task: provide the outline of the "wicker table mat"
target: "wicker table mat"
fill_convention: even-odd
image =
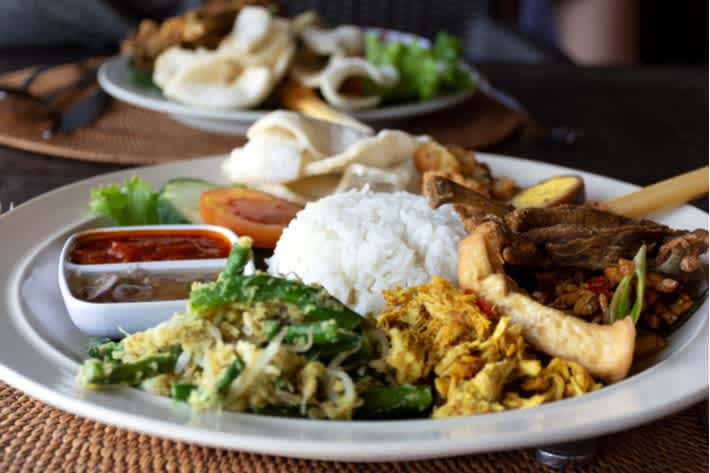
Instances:
[[[292,459],[208,448],[161,439],[116,428],[68,414],[37,401],[0,382],[0,471],[4,473],[35,472],[96,472],[105,473],[134,472],[194,472],[277,473],[295,471],[303,473],[328,472],[434,472],[489,473],[496,472],[517,473],[548,471],[537,463],[531,450],[512,451],[415,462],[354,464]],[[601,454],[590,464],[573,468],[567,471],[597,473],[692,473],[707,471],[708,452],[707,405],[705,401],[680,413],[638,428],[609,437]]]
[[[42,138],[42,133],[47,127],[48,121],[20,115],[10,107],[0,106],[0,144],[41,154],[65,158],[121,164],[152,164],[228,152],[243,143],[244,137],[220,135],[193,129],[174,121],[164,114],[138,108],[113,99],[105,111],[91,126],[47,139]],[[480,148],[498,143],[510,136],[520,125],[522,117],[498,103],[477,94],[472,99],[453,109],[419,118],[399,125],[412,132],[429,134],[441,141],[472,148]],[[40,95],[62,85],[74,82],[80,75],[81,67],[74,64],[67,64],[47,71],[38,77],[29,91]],[[0,76],[0,85],[19,86],[32,69],[25,69]],[[66,97],[64,107],[77,97]]]

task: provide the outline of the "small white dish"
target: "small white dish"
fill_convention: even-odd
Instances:
[[[78,298],[73,294],[68,280],[71,273],[76,272],[83,274],[121,274],[140,270],[150,274],[192,275],[196,276],[218,273],[224,268],[227,258],[218,258],[95,264],[78,264],[70,261],[70,255],[78,239],[94,234],[123,233],[128,234],[142,231],[159,232],[185,232],[198,231],[219,234],[233,244],[237,241],[237,237],[232,231],[222,227],[210,225],[152,225],[142,226],[107,227],[77,232],[67,239],[60,254],[58,269],[58,279],[60,291],[68,312],[74,324],[84,333],[98,337],[121,338],[126,332],[131,333],[144,330],[168,319],[176,312],[185,310],[188,299],[135,302],[91,302]]]
[[[202,109],[181,104],[164,97],[160,91],[138,85],[131,81],[128,66],[128,57],[116,56],[106,61],[99,69],[98,80],[101,87],[110,95],[117,99],[135,106],[168,114],[174,119],[188,126],[206,131],[230,135],[244,135],[251,124],[272,111],[263,109],[233,110],[216,110]],[[449,108],[461,103],[475,94],[476,86],[482,79],[475,69],[462,61],[460,66],[471,75],[474,84],[473,88],[425,101],[383,106],[357,112],[349,113],[353,118],[372,125],[387,126],[397,121],[435,112]],[[366,32],[377,35],[387,41],[397,41],[404,42],[417,41],[421,47],[430,47],[431,41],[410,33],[374,28],[365,28]]]

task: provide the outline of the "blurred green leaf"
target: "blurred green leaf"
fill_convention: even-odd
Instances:
[[[397,85],[389,88],[381,87],[373,83],[368,84],[369,91],[382,95],[386,102],[423,101],[469,88],[474,85],[469,73],[462,69],[459,63],[462,48],[458,39],[444,32],[440,32],[431,48],[420,47],[415,41],[409,43],[381,41],[376,35],[366,35],[366,57],[369,62],[378,65],[392,65],[399,71],[400,79]]]
[[[150,225],[159,223],[157,207],[157,194],[153,192],[149,184],[134,176],[119,186],[115,184],[97,187],[91,190],[89,206],[92,212],[99,216],[107,217],[114,223],[118,225]]]

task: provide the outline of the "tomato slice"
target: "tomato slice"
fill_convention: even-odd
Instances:
[[[274,248],[284,229],[302,207],[265,193],[249,189],[239,188],[218,188],[203,192],[200,196],[200,214],[205,223],[222,226],[230,229],[240,236],[250,236],[254,239],[253,246],[260,248]]]

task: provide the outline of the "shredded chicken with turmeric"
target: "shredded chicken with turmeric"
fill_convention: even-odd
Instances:
[[[507,409],[529,407],[594,391],[601,387],[584,368],[573,362],[552,358],[545,367],[538,354],[527,345],[521,333],[521,328],[506,317],[487,316],[486,312],[490,312],[475,294],[463,292],[442,278],[435,277],[428,283],[406,289],[399,288],[385,291],[386,306],[378,321],[378,327],[385,331],[391,343],[391,348],[385,361],[397,383],[411,383],[426,382],[433,379],[438,401],[433,413],[433,418],[495,412]]]

